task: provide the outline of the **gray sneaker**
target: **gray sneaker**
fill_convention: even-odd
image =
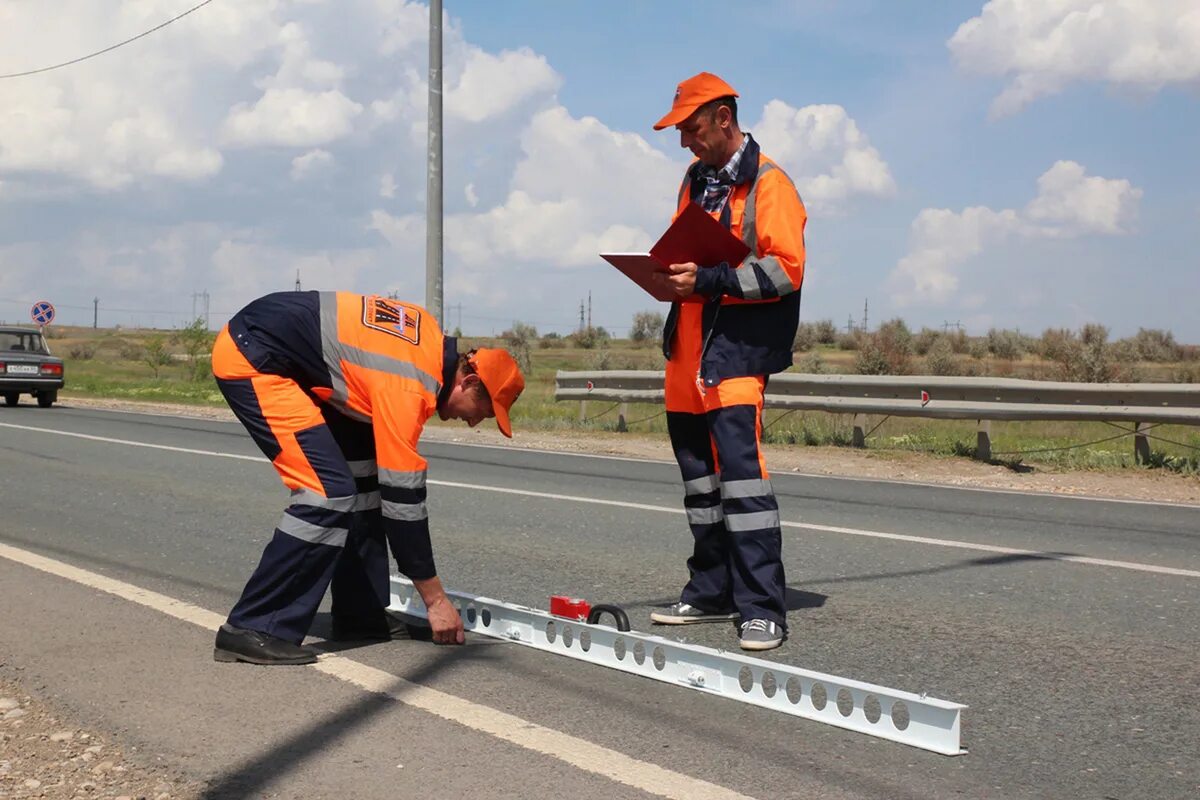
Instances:
[[[756,651],[772,649],[781,645],[784,638],[783,630],[777,623],[764,619],[753,619],[740,624],[740,645],[743,650],[752,650]]]
[[[668,607],[652,611],[650,617],[653,622],[661,624],[675,625],[708,622],[715,622],[735,620],[739,615],[735,612],[707,612],[683,602],[678,602]]]

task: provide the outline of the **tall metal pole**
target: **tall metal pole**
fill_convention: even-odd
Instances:
[[[442,0],[430,0],[428,128],[427,211],[426,278],[426,308],[439,322],[444,331],[446,327],[443,317],[443,251],[442,110]]]

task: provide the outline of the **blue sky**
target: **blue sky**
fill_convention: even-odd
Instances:
[[[1171,329],[1181,341],[1200,342],[1200,321],[1188,301],[1200,291],[1200,169],[1194,146],[1200,128],[1200,9],[1187,0],[1064,0],[1060,2],[760,2],[731,13],[728,2],[555,2],[446,2],[446,318],[469,335],[498,332],[517,320],[566,333],[578,322],[580,301],[592,294],[592,321],[622,335],[636,312],[656,306],[594,254],[648,246],[665,226],[686,158],[673,131],[652,132],[680,80],[702,69],[718,73],[739,90],[741,122],[794,177],[810,209],[803,319],[858,320],[868,299],[872,324],[900,315],[915,327],[958,321],[978,335],[993,326],[1032,332],[1099,321],[1121,337],[1144,327]],[[297,269],[306,288],[391,292],[424,301],[424,148],[427,6],[395,0],[216,1],[171,26],[105,56],[42,75],[0,82],[0,319],[22,321],[32,299],[55,301],[64,323],[91,324],[92,297],[100,297],[101,324],[180,326],[191,316],[194,292],[208,292],[213,326],[258,294],[292,287]],[[67,0],[53,19],[37,4],[0,5],[0,75],[67,60],[139,33],[195,4],[193,0]]]

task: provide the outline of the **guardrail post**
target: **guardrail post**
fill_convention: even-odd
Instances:
[[[976,459],[986,461],[991,459],[990,424],[990,420],[977,420],[977,432]]]
[[[627,432],[628,429],[626,421],[627,413],[627,403],[623,402],[619,405],[617,428],[617,432]]]
[[[587,400],[581,400],[580,403],[579,422],[582,423],[586,420],[586,416]]]
[[[867,419],[866,414],[855,414],[853,418],[852,446],[858,448],[865,448],[865,430]]]
[[[1145,431],[1149,426],[1139,422],[1134,424],[1134,446],[1135,462],[1139,464],[1146,465],[1150,463],[1151,452],[1148,438]]]

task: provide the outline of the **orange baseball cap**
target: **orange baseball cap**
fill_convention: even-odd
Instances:
[[[498,428],[506,437],[513,438],[509,413],[511,407],[523,390],[525,385],[524,379],[519,367],[511,354],[505,350],[492,348],[481,348],[469,356],[469,360],[486,388],[491,399]]]
[[[713,100],[730,96],[737,97],[738,93],[727,83],[716,75],[706,72],[702,72],[685,80],[679,84],[675,93],[672,109],[653,126],[654,130],[659,130],[676,125],[684,121],[701,106]]]

